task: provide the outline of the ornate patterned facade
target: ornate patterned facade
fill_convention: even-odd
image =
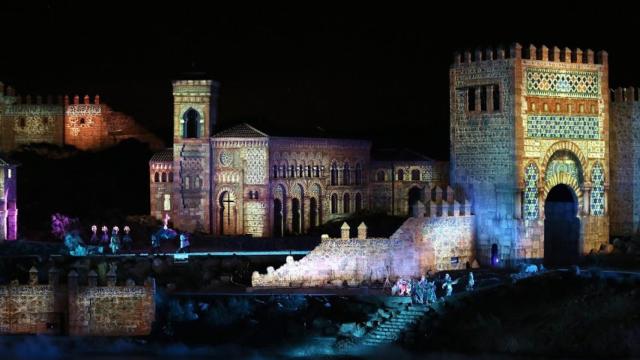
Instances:
[[[150,145],[151,149],[160,149],[164,146],[162,141],[138,124],[128,115],[115,111],[105,104],[101,103],[98,95],[93,100],[86,96],[82,100],[76,95],[71,102],[68,96],[60,96],[54,99],[50,96],[46,98],[16,95],[13,88],[0,83],[0,151],[7,152],[14,150],[22,145],[34,143],[45,143],[57,145],[70,145],[82,150],[98,150],[115,144],[122,140],[129,138],[135,138]]]
[[[398,161],[395,168],[396,176],[406,170],[406,176],[392,180],[390,173],[383,179],[376,179],[372,169],[387,169],[389,164],[383,161],[372,164],[370,141],[321,138],[298,138],[271,136],[245,123],[214,134],[218,84],[209,80],[185,80],[174,82],[174,147],[158,153],[150,160],[151,215],[161,218],[168,214],[178,228],[191,231],[201,231],[218,235],[232,235],[249,234],[257,237],[304,233],[315,226],[365,209],[405,215],[409,213],[409,202],[423,200],[431,195],[431,187],[446,176],[446,164],[423,157],[419,159]],[[410,200],[409,194],[413,191],[419,194]]]
[[[0,242],[7,240],[17,240],[17,220],[18,216],[17,201],[17,177],[16,166],[0,158]]]
[[[450,71],[451,89],[451,180],[472,197],[476,216],[477,253],[480,260],[487,263],[492,259],[544,258],[551,238],[549,217],[545,217],[545,207],[551,206],[546,198],[557,185],[567,187],[572,194],[577,211],[568,217],[579,220],[579,231],[574,250],[576,255],[596,250],[609,239],[609,213],[608,209],[609,185],[609,96],[607,52],[599,52],[595,58],[592,50],[587,51],[530,46],[525,57],[519,44],[514,44],[509,52],[488,50],[456,57]]]

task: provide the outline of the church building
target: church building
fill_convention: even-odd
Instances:
[[[366,209],[406,216],[410,211],[411,205],[424,200],[424,195],[446,177],[446,164],[422,156],[405,159],[394,166],[390,161],[372,161],[371,156],[371,142],[366,140],[272,136],[245,123],[217,132],[217,108],[219,83],[209,80],[182,80],[173,82],[174,112],[174,147],[155,154],[150,161],[151,214],[158,219],[169,214],[175,227],[186,231],[200,231],[217,235],[239,235],[250,234],[257,237],[304,233],[314,226]]]
[[[16,165],[0,158],[0,242],[7,240],[17,240],[17,178]]]

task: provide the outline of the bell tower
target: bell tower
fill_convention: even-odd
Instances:
[[[212,186],[210,137],[217,122],[217,104],[219,83],[211,80],[178,80],[173,82],[174,114],[174,141],[173,152],[174,170],[177,176],[174,181],[172,207],[178,216],[174,216],[174,225],[181,230],[211,232],[210,191]]]

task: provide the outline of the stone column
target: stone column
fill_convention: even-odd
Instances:
[[[545,188],[542,187],[538,188],[538,199],[539,213],[538,218],[540,219],[544,219],[545,216],[544,211],[544,199],[543,197],[544,193],[544,189]]]
[[[285,216],[283,217],[285,222],[284,230],[285,232],[292,233],[292,222],[293,218],[292,213],[292,199],[291,197],[287,197],[284,201],[285,204],[286,202],[285,209]]]
[[[494,85],[489,85],[487,86],[486,87],[486,94],[487,94],[486,98],[487,104],[487,112],[492,112],[494,111],[493,104],[494,106],[493,99]]]
[[[305,233],[309,230],[310,226],[311,210],[310,202],[310,198],[308,196],[304,196],[301,202],[302,210],[301,208],[302,214],[302,232]]]
[[[591,185],[587,184],[583,184],[583,204],[582,215],[591,215],[590,206],[590,201]]]
[[[475,101],[474,111],[476,112],[480,112],[481,110],[481,88],[480,86],[476,86],[475,89],[475,97],[474,101]]]

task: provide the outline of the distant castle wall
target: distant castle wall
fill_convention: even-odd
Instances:
[[[98,286],[95,272],[89,273],[89,286],[79,286],[77,273],[73,271],[69,273],[67,286],[59,285],[59,272],[55,269],[49,270],[49,284],[39,284],[37,270],[33,267],[30,271],[28,284],[20,284],[15,279],[10,285],[0,286],[0,334],[60,334],[66,332],[71,335],[96,336],[141,336],[149,334],[155,317],[155,281],[149,278],[143,286],[136,286],[130,279],[124,287],[115,285],[115,276],[108,276],[107,286]]]
[[[0,83],[0,151],[9,152],[23,145],[34,143],[46,143],[60,146],[65,145],[70,145],[82,150],[98,150],[114,145],[127,138],[135,138],[142,142],[148,143],[151,149],[162,149],[164,146],[161,140],[138,124],[133,118],[127,115],[113,110],[105,104],[100,104],[100,98],[97,94],[92,100],[87,94],[81,99],[77,94],[71,99],[67,96],[48,96],[44,98],[40,96],[26,96],[16,95],[15,89]]]

